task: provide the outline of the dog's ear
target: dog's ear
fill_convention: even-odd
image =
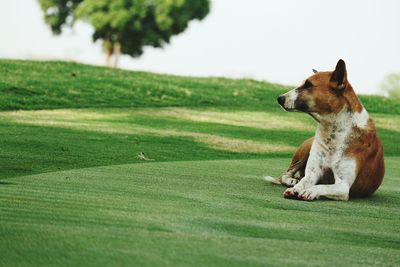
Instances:
[[[314,69],[312,69],[312,70],[314,74],[318,73],[318,71]]]
[[[347,74],[345,62],[341,59],[337,62],[337,64],[335,69],[333,72],[330,80],[332,88],[336,89],[341,90],[345,88],[345,84],[347,81]]]

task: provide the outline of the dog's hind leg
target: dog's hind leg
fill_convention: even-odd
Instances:
[[[310,154],[311,146],[315,138],[313,137],[306,140],[296,151],[293,157],[290,165],[285,173],[278,179],[280,183],[288,187],[291,187],[298,183],[304,176],[306,166],[309,155]],[[299,176],[295,175],[299,172]]]

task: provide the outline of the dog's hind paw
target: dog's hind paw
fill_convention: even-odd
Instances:
[[[292,187],[298,183],[299,181],[298,179],[291,177],[287,175],[283,175],[280,180],[282,184],[288,187]]]
[[[279,184],[280,186],[281,182],[274,178],[270,176],[266,176],[262,177],[264,181],[274,184]]]

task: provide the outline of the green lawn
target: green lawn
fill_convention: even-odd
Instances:
[[[398,177],[400,170],[398,165],[399,157],[387,158],[388,169],[385,184],[375,197],[348,202],[318,201],[310,203],[283,199],[281,195],[283,188],[266,184],[259,178],[264,174],[278,175],[289,161],[282,159],[172,162],[119,165],[74,170],[28,176],[4,180],[0,191],[2,218],[0,233],[2,237],[0,264],[4,266],[53,266],[57,265],[74,266],[199,266],[259,266],[272,265],[277,266],[294,265],[309,266],[333,264],[337,266],[360,265],[396,266],[400,261],[399,205],[400,201]]]
[[[362,97],[376,124],[385,149],[386,173],[384,183],[373,197],[345,202],[326,201],[302,202],[282,198],[283,187],[267,184],[260,178],[264,175],[279,176],[287,167],[291,155],[299,144],[314,133],[315,123],[304,114],[284,113],[275,103],[275,97],[288,88],[282,86],[247,80],[238,80],[176,77],[156,74],[131,72],[60,62],[0,61],[0,118],[0,266],[267,266],[377,266],[397,266],[400,262],[400,166],[400,103],[380,97]],[[149,161],[138,160],[139,152],[144,152]]]

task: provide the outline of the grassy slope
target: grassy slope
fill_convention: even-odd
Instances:
[[[236,106],[264,108],[274,98],[278,91],[282,91],[283,86],[247,80],[232,80],[220,78],[213,79],[180,77],[138,72],[134,72],[98,67],[88,66],[74,63],[52,62],[5,61],[0,59],[0,75],[1,79],[0,86],[0,110],[29,109],[64,108],[105,107],[149,107],[172,106]]]
[[[275,99],[277,95],[288,90],[288,87],[268,83],[249,80],[234,80],[219,78],[193,78],[170,76],[139,72],[134,72],[96,67],[73,63],[57,62],[40,62],[0,60],[0,110],[61,108],[108,107],[143,107],[178,106],[201,107],[213,106],[268,110],[278,110]],[[368,110],[372,112],[395,114],[400,114],[400,107],[396,101],[376,96],[360,97]]]
[[[387,173],[384,185],[375,197],[346,203],[326,201],[307,203],[281,199],[282,187],[266,185],[257,178],[264,174],[278,175],[287,165],[292,149],[313,133],[313,121],[301,114],[286,114],[276,107],[275,96],[286,89],[280,86],[246,80],[184,78],[145,73],[137,73],[58,62],[0,61],[0,110],[93,107],[88,110],[0,112],[0,217],[1,252],[0,266],[101,265],[186,265],[196,262],[205,265],[289,265],[324,265],[328,262],[350,265],[394,265],[399,262],[399,211],[398,163],[400,151],[399,103],[378,97],[364,97],[363,101],[376,119],[380,136],[385,146]],[[80,169],[86,167],[140,162],[135,156],[141,150],[157,161],[152,163]],[[282,145],[281,151],[246,151],[251,142],[267,145]],[[207,159],[242,159],[231,161],[203,161]],[[159,108],[168,106],[191,107],[184,109]],[[133,107],[159,107],[138,109]]]

